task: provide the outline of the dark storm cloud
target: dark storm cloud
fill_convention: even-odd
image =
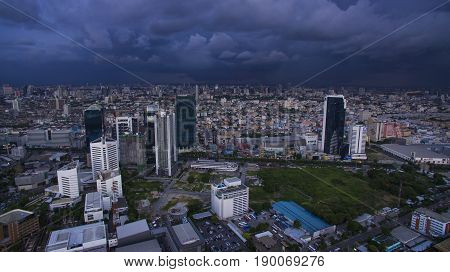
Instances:
[[[10,3],[74,39],[78,42],[151,81],[213,82],[258,82],[265,83],[288,82],[298,83],[432,8],[443,1],[433,0],[378,0],[227,0],[221,1],[199,0],[183,1],[131,0],[63,1],[51,0],[17,1],[9,0]],[[311,85],[328,85],[337,84],[450,86],[450,80],[442,73],[450,68],[450,37],[448,27],[450,23],[449,7],[445,7],[314,80]],[[0,83],[18,83],[37,82],[41,83],[136,82],[136,80],[110,66],[85,50],[64,39],[33,21],[0,4],[0,60],[9,66],[0,66]]]

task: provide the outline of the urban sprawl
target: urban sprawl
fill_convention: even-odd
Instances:
[[[0,88],[0,251],[102,251],[137,252],[212,251],[216,252],[243,251],[277,252],[286,251],[450,251],[450,213],[450,92],[434,90],[399,90],[355,88],[311,89],[295,86],[199,85],[112,86],[31,86],[19,87],[4,85]]]

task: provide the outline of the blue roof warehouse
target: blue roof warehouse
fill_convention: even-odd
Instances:
[[[315,238],[321,235],[334,232],[337,226],[330,225],[315,215],[296,203],[292,201],[280,201],[273,204],[273,208],[277,213],[281,214],[293,223],[297,219],[301,224],[302,228],[307,231]]]

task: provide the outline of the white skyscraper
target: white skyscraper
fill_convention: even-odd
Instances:
[[[116,120],[116,139],[119,139],[120,136],[137,133],[136,132],[137,124],[137,119],[132,117],[117,117]]]
[[[79,172],[79,166],[78,161],[74,161],[64,166],[57,171],[58,184],[59,188],[59,193],[64,196],[71,198],[76,198],[80,196],[79,181],[78,170]]]
[[[367,158],[366,154],[365,153],[365,149],[367,133],[367,129],[365,125],[359,124],[354,125],[350,126],[348,134],[349,148],[349,154],[353,160],[366,160]]]
[[[64,104],[63,109],[63,115],[67,117],[68,115],[69,117],[69,106],[68,104]]]
[[[175,113],[168,113],[164,111],[160,111],[155,117],[155,144],[156,166],[156,174],[164,174],[169,176],[173,176],[173,168],[174,164],[177,160],[176,135],[175,126]]]
[[[12,109],[18,112],[20,111],[19,104],[19,103],[18,99],[14,99],[13,101],[12,99]]]
[[[100,171],[109,170],[119,170],[119,148],[118,141],[113,140],[102,137],[90,143],[90,148],[92,169],[93,179],[96,180]]]
[[[222,183],[216,184],[211,184],[211,208],[214,213],[221,219],[225,219],[231,217],[241,215],[248,212],[249,204],[249,191],[248,187],[242,184],[240,179],[236,177],[226,178]]]
[[[122,180],[121,175],[119,170],[106,170],[100,172],[96,181],[97,183],[97,191],[101,193],[103,196],[107,196],[112,197],[113,201],[117,201],[118,198],[123,196],[122,185]]]

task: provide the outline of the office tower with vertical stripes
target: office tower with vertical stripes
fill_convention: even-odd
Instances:
[[[356,124],[351,126],[350,127],[348,131],[349,154],[348,154],[351,158],[353,160],[366,160],[367,158],[365,151],[366,142],[367,134],[367,128],[365,125],[361,124]]]
[[[156,174],[160,175],[164,175],[171,176],[174,174],[174,167],[177,160],[177,156],[175,124],[176,124],[175,113],[170,113],[165,111],[161,111],[156,114],[154,126],[155,126],[155,145],[156,167]]]
[[[90,151],[92,168],[92,173],[94,181],[96,180],[100,172],[106,170],[119,170],[119,146],[116,140],[109,139],[105,137],[101,137],[91,143],[90,147]]]

